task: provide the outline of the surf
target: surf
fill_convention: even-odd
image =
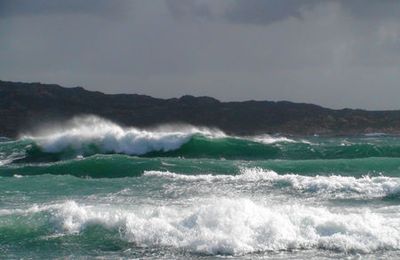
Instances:
[[[290,137],[265,135],[249,136],[230,136],[217,129],[197,127],[186,125],[166,125],[148,129],[142,129],[131,127],[124,127],[109,121],[97,117],[87,116],[74,119],[57,128],[47,127],[34,133],[22,135],[18,140],[0,143],[0,160],[4,165],[13,162],[48,162],[72,159],[78,156],[86,157],[98,154],[123,154],[132,156],[151,157],[170,157],[250,160],[320,160],[371,158],[395,158],[400,157],[400,141],[395,137],[390,136],[368,137],[363,136],[346,138],[336,137],[319,138],[315,137]],[[18,156],[11,156],[11,151],[18,150]]]
[[[23,218],[19,228],[40,230],[40,232],[30,232],[31,237],[39,235],[51,240],[67,238],[71,236],[89,236],[94,227],[101,227],[98,235],[107,236],[107,232],[112,232],[114,239],[119,239],[140,247],[171,248],[208,255],[228,255],[237,256],[260,252],[272,252],[316,249],[348,253],[372,253],[381,250],[400,250],[400,232],[397,221],[389,216],[394,209],[388,207],[387,211],[375,212],[366,211],[336,212],[326,208],[297,205],[278,205],[245,198],[220,198],[216,201],[212,196],[201,200],[195,205],[184,207],[168,205],[162,207],[149,205],[136,206],[88,205],[71,200],[60,203],[37,206],[23,210],[12,210],[1,216],[19,216]],[[28,218],[42,220],[35,223],[29,223]],[[0,230],[7,227],[1,226]]]

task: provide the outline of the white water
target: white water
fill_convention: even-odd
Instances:
[[[0,166],[5,165],[11,162],[13,160],[5,159],[4,160],[0,160]]]
[[[248,139],[253,141],[265,144],[271,144],[275,143],[286,142],[290,143],[297,142],[294,140],[290,139],[286,137],[282,137],[278,136],[275,137],[270,135],[264,134],[265,135],[260,135],[252,137],[248,137]],[[309,143],[307,141],[303,141],[301,142],[305,142]]]
[[[14,152],[10,154],[5,154],[0,152],[0,166],[6,165],[11,163],[15,160],[19,159],[24,158],[25,155],[23,153],[19,152]]]
[[[101,225],[109,229],[119,230],[122,239],[144,247],[166,246],[198,253],[240,255],[254,252],[302,249],[319,249],[352,252],[368,253],[383,249],[400,250],[399,206],[393,207],[375,212],[368,210],[334,212],[324,207],[313,207],[297,205],[276,205],[269,202],[244,198],[210,198],[197,201],[195,205],[186,205],[142,206],[130,209],[128,205],[123,206],[101,205],[85,205],[72,201],[40,207],[44,211],[50,213],[50,222],[61,234],[74,234],[84,232],[89,225]],[[38,212],[38,206],[26,212]]]
[[[103,152],[123,153],[133,155],[139,155],[154,151],[167,151],[176,150],[189,140],[195,134],[200,134],[212,138],[220,138],[225,137],[224,133],[218,130],[206,128],[201,128],[189,126],[181,126],[177,127],[169,126],[164,126],[150,130],[146,130],[135,128],[124,128],[112,122],[94,116],[80,117],[74,119],[63,129],[56,129],[48,130],[35,136],[24,136],[23,138],[34,139],[45,152],[59,152],[69,148],[82,152],[86,149],[90,149],[87,145],[94,145]]]
[[[190,140],[193,135],[200,134],[209,138],[222,138],[229,137],[248,140],[265,144],[271,144],[281,142],[296,142],[285,137],[274,137],[267,135],[258,136],[245,138],[229,136],[217,129],[197,127],[186,125],[166,125],[151,129],[140,129],[132,127],[122,127],[110,121],[94,116],[87,116],[85,117],[77,117],[69,122],[62,128],[55,128],[51,129],[48,127],[44,130],[34,135],[26,135],[21,138],[34,140],[45,152],[61,152],[69,148],[82,153],[86,150],[90,149],[90,145],[94,145],[104,153],[122,153],[132,155],[140,155],[155,151],[169,151],[177,149]]]
[[[209,174],[201,175],[188,175],[159,171],[146,171],[143,176],[153,176],[163,178],[170,178],[187,181],[224,182],[228,181],[233,182],[237,185],[245,185],[249,182],[253,182],[259,186],[263,185],[280,187],[284,186],[288,186],[292,189],[326,196],[333,196],[336,198],[348,198],[353,197],[376,198],[388,196],[400,196],[400,178],[392,177],[373,177],[365,176],[360,178],[334,175],[330,176],[305,176],[293,174],[286,174],[280,175],[276,172],[259,168],[243,168],[240,175],[213,175]]]

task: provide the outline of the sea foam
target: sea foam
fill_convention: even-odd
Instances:
[[[336,213],[324,207],[313,207],[297,205],[275,205],[243,198],[210,198],[197,201],[196,205],[185,206],[173,205],[154,206],[144,205],[134,208],[128,206],[92,205],[83,205],[71,200],[44,208],[51,216],[51,221],[58,232],[66,234],[81,234],[90,225],[100,225],[108,229],[118,230],[122,239],[143,247],[165,246],[193,252],[214,255],[220,254],[231,255],[239,255],[256,252],[275,251],[302,249],[321,249],[348,252],[368,253],[383,249],[400,250],[400,233],[398,208],[380,212],[374,212],[359,209],[355,212],[346,212]]]
[[[400,196],[400,178],[380,176],[376,177],[365,176],[358,178],[354,177],[334,175],[328,176],[306,176],[294,174],[279,174],[273,171],[260,168],[242,168],[239,175],[213,175],[209,174],[191,175],[179,174],[166,171],[146,171],[143,176],[153,176],[163,178],[172,178],[187,181],[225,182],[226,183],[233,182],[237,185],[245,185],[249,182],[255,182],[258,186],[263,185],[272,187],[277,186],[278,188],[285,187],[289,187],[294,190],[322,195],[347,198],[357,196],[355,197],[376,198],[390,196]]]
[[[280,136],[272,136],[267,134],[263,134],[263,135],[252,136],[248,137],[248,139],[253,141],[265,144],[283,143],[292,143],[297,142],[294,140],[286,137]],[[306,141],[304,141],[306,140],[302,140],[299,142],[306,143],[310,143]]]

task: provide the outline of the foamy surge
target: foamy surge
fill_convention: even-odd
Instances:
[[[157,246],[166,246],[198,253],[239,255],[253,252],[302,249],[316,249],[337,250],[345,252],[359,252],[366,253],[384,249],[400,250],[400,235],[398,207],[375,213],[367,211],[335,213],[325,208],[300,206],[296,205],[287,206],[283,205],[267,205],[244,198],[230,199],[210,198],[190,207],[168,206],[159,207],[155,206],[142,206],[137,208],[115,207],[105,205],[87,206],[71,201],[43,208],[51,215],[51,222],[59,232],[66,234],[81,234],[88,225],[101,225],[108,229],[119,230],[121,238],[140,246],[152,247]]]
[[[174,126],[166,126],[151,130],[145,130],[134,128],[124,128],[112,122],[93,116],[76,118],[69,123],[65,129],[57,129],[42,131],[45,133],[35,136],[25,136],[24,138],[34,139],[45,152],[60,152],[66,149],[71,148],[77,151],[83,151],[93,145],[102,152],[123,153],[133,155],[139,155],[154,151],[169,151],[177,149],[189,140],[195,134],[201,134],[210,138],[217,137],[225,137],[224,133],[218,130],[188,126],[172,127]]]
[[[263,185],[283,187],[290,187],[295,190],[303,191],[313,193],[330,196],[341,197],[347,197],[352,194],[358,196],[371,198],[378,197],[392,196],[400,196],[400,178],[386,177],[372,177],[366,176],[359,178],[334,175],[330,176],[305,176],[293,174],[288,174],[280,175],[273,171],[268,170],[264,170],[260,168],[243,168],[240,175],[213,175],[209,174],[203,175],[186,175],[160,171],[145,171],[144,176],[155,176],[163,178],[172,178],[189,181],[204,181],[211,182],[216,181],[235,182],[237,185],[246,184],[246,182],[256,182],[258,186]]]

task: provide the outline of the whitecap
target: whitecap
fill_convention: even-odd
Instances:
[[[191,175],[179,174],[167,171],[145,171],[143,176],[151,176],[163,178],[171,178],[188,181],[204,181],[211,182],[215,181],[230,182],[234,182],[240,185],[250,182],[254,182],[258,185],[276,186],[280,187],[287,186],[294,190],[316,194],[346,198],[347,196],[352,194],[359,197],[372,198],[376,198],[400,194],[400,178],[381,176],[376,177],[364,176],[359,178],[347,176],[334,175],[328,176],[306,176],[294,174],[279,174],[273,171],[260,168],[242,168],[239,175],[215,175],[209,174]]]
[[[101,225],[106,228],[120,230],[121,239],[146,247],[165,246],[186,250],[192,252],[214,255],[219,254],[240,255],[254,252],[291,250],[298,249],[321,249],[345,252],[353,252],[368,253],[384,249],[400,250],[400,230],[398,226],[399,219],[390,215],[364,210],[336,213],[324,207],[315,207],[296,205],[281,205],[267,204],[244,198],[209,198],[187,207],[177,206],[144,206],[132,208],[104,205],[84,205],[71,201],[51,206],[49,210],[52,216],[52,221],[60,232],[70,234],[82,233],[90,225]]]
[[[69,148],[82,152],[86,149],[90,149],[90,145],[94,145],[105,153],[121,153],[133,155],[140,155],[155,151],[169,151],[177,149],[190,140],[193,135],[200,134],[210,138],[221,138],[226,136],[223,132],[215,129],[186,126],[172,127],[174,126],[164,126],[149,130],[140,129],[131,127],[127,128],[122,127],[110,121],[93,116],[79,117],[70,121],[64,129],[48,129],[37,135],[26,135],[21,138],[32,139],[46,152],[60,152]]]

